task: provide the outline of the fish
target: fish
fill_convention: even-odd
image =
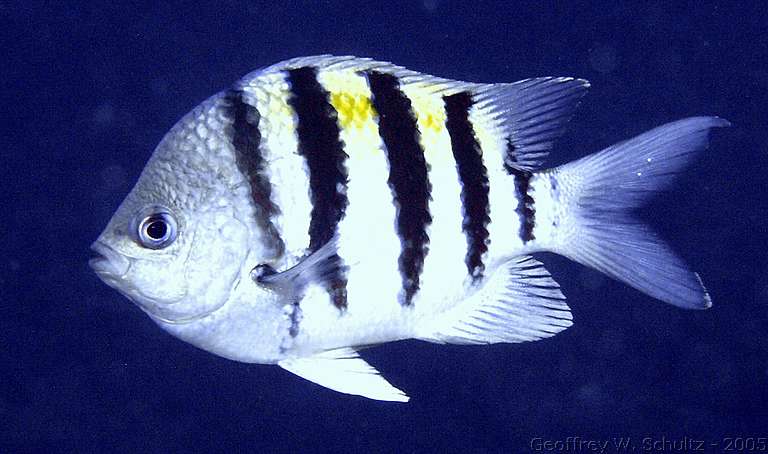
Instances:
[[[706,309],[713,304],[701,278],[635,213],[708,147],[711,130],[730,125],[717,116],[696,116],[674,121],[566,164],[548,168],[543,164],[590,86],[586,80],[570,77],[536,77],[509,83],[474,83],[441,78],[369,58],[322,55],[287,60],[253,72],[199,104],[174,125],[154,150],[136,183],[91,248],[95,255],[88,263],[100,279],[133,302],[166,332],[203,350],[234,361],[274,365],[337,392],[385,401],[404,402],[410,399],[360,356],[360,351],[384,343],[412,339],[441,344],[478,345],[535,341],[551,337],[573,325],[573,316],[558,283],[533,253],[551,252],[588,266],[653,298],[686,309]]]

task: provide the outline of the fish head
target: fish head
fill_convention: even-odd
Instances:
[[[185,323],[205,317],[225,305],[240,282],[249,250],[247,246],[250,233],[233,199],[233,184],[228,169],[236,166],[226,152],[216,149],[216,140],[202,140],[200,130],[185,128],[183,119],[159,144],[135,185],[91,248],[98,255],[88,263],[102,281],[114,288],[140,307],[156,321],[170,323]]]

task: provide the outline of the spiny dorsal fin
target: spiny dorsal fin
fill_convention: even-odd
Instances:
[[[343,393],[361,396],[372,399],[386,401],[406,402],[410,399],[400,390],[394,387],[383,378],[376,369],[360,358],[356,351],[350,348],[342,348],[324,352],[308,357],[290,358],[277,362],[280,367],[305,379],[330,389]]]
[[[552,278],[542,264],[529,256],[521,256],[504,265],[485,282],[480,290],[462,303],[423,325],[418,328],[418,337],[431,342],[457,344],[473,344],[514,343],[537,340],[550,337],[572,325],[572,316],[558,285]]]
[[[387,62],[367,58],[351,56],[318,55],[314,56],[302,57],[286,60],[252,72],[243,77],[239,83],[241,85],[248,85],[252,80],[262,76],[272,74],[303,67],[314,67],[324,71],[352,71],[359,72],[374,71],[393,75],[403,84],[420,84],[436,93],[453,93],[465,90],[476,89],[482,86],[482,84],[471,83],[442,78],[415,71]]]
[[[505,163],[512,168],[532,171],[539,168],[551,149],[554,141],[564,132],[565,127],[590,85],[586,80],[567,77],[543,77],[527,79],[511,83],[484,84],[442,78],[415,71],[387,62],[351,56],[318,55],[290,59],[253,72],[241,79],[238,85],[248,85],[257,77],[300,67],[311,66],[327,71],[375,71],[394,75],[404,85],[418,85],[436,95],[447,96],[464,91],[474,94],[475,107],[483,111],[491,121],[495,121],[500,133],[504,135],[507,145]]]

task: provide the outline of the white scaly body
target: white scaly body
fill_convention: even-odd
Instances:
[[[628,159],[621,146],[551,171],[536,171],[586,88],[586,82],[567,78],[542,78],[511,84],[483,85],[439,79],[375,61],[348,57],[312,57],[288,61],[246,76],[232,90],[213,96],[184,117],[162,140],[136,186],[93,247],[103,257],[91,263],[103,280],[130,298],[171,334],[218,355],[243,362],[274,363],[332,389],[384,400],[407,400],[404,394],[387,383],[354,352],[357,348],[408,338],[455,343],[520,342],[548,337],[570,326],[571,316],[557,285],[527,253],[552,250],[597,268],[654,296],[685,307],[708,306],[708,297],[693,275],[652,235],[638,230],[633,237],[622,237],[624,230],[607,231],[591,228],[599,217],[577,201],[604,197],[606,206],[621,209],[637,206],[642,199],[632,190],[656,191],[669,171],[680,169],[692,152],[705,146],[707,129],[725,122],[712,118],[691,119],[662,127],[622,146],[640,155]],[[404,276],[399,263],[406,243],[398,229],[400,205],[406,196],[389,183],[391,162],[369,80],[371,71],[397,78],[399,92],[409,99],[428,172],[430,224],[423,226],[429,240],[415,296],[403,303]],[[302,148],[293,90],[285,71],[309,67],[327,94],[345,156],[346,183],[336,191],[346,197],[346,206],[335,227],[334,239],[310,252],[314,187]],[[481,278],[471,278],[466,261],[471,235],[465,227],[470,212],[462,198],[463,181],[459,176],[446,116],[448,97],[467,93],[473,98],[466,112],[483,164],[488,186],[486,251],[482,255]],[[158,205],[178,217],[178,238],[165,249],[146,250],[128,233],[138,214]],[[346,292],[344,308],[334,303],[325,281],[312,280],[335,253],[343,259]],[[255,129],[261,163],[244,172],[243,144],[235,139],[238,126]],[[278,208],[271,216],[254,195],[256,174],[272,187],[267,197]],[[670,290],[659,290],[658,276],[619,269],[625,264],[667,271]],[[267,263],[278,273],[262,281],[255,280],[252,269]],[[624,254],[601,251],[599,244],[630,245]],[[233,114],[233,106],[254,110],[260,118]],[[616,176],[610,168],[618,163],[623,174]],[[274,226],[274,234],[266,233],[265,222]],[[647,244],[656,245],[659,252],[648,252]],[[578,244],[582,236],[588,240],[585,249]],[[668,160],[657,168],[658,157]],[[618,195],[606,193],[614,185]]]
[[[360,120],[361,126],[342,130],[344,143],[354,143],[356,148],[349,151],[349,207],[340,225],[340,254],[351,264],[348,291],[352,303],[343,314],[328,302],[327,294],[319,287],[313,287],[302,303],[302,330],[295,341],[283,340],[294,344],[288,350],[269,359],[264,358],[261,351],[250,347],[254,323],[247,314],[262,316],[259,310],[243,309],[262,297],[253,285],[238,286],[232,297],[240,303],[225,305],[215,317],[207,317],[194,324],[161,324],[166,330],[210,351],[205,339],[222,317],[229,318],[222,325],[232,347],[215,352],[229,358],[247,362],[275,362],[288,356],[301,356],[341,347],[375,344],[418,336],[416,326],[421,318],[430,319],[461,301],[474,290],[467,279],[464,258],[466,241],[462,229],[461,187],[457,175],[446,130],[428,131],[422,141],[430,168],[432,224],[429,229],[430,251],[424,266],[423,283],[417,301],[411,306],[396,304],[402,280],[397,264],[401,243],[394,229],[396,210],[386,183],[388,166],[375,119],[371,117]],[[290,89],[279,70],[291,63],[245,76],[246,93],[260,112],[270,112],[262,118],[262,138],[275,190],[274,199],[283,214],[277,221],[287,249],[281,268],[292,266],[304,255],[309,239],[310,189],[304,159],[296,153],[297,143],[293,114],[286,103]],[[504,142],[492,143],[490,131],[483,146],[489,172],[492,222],[489,226],[491,250],[487,260],[489,274],[511,258],[531,251],[533,245],[525,246],[515,233],[520,229],[520,219],[515,213],[514,181],[503,171]],[[200,146],[199,154],[211,153],[199,138],[221,135],[223,129],[219,120],[208,121],[220,117],[220,93],[179,123],[196,125],[186,134],[168,134],[163,145],[170,150],[185,150]],[[320,81],[326,79],[328,89],[335,84],[352,95],[371,97],[363,77],[355,74],[361,66],[348,66],[341,75],[332,67],[320,72]],[[253,201],[247,191],[231,191],[232,201],[227,204],[243,211],[236,216],[252,233],[248,245],[259,245],[259,227],[255,221]],[[220,164],[228,166],[227,174],[238,174],[231,144],[222,136],[215,145],[233,157]],[[246,259],[239,278],[250,284],[249,272],[262,258]],[[301,59],[293,65],[314,63],[312,59]],[[488,124],[489,119],[477,119],[475,124]],[[184,154],[175,158],[182,162],[190,155]]]

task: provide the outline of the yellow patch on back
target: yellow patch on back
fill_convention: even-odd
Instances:
[[[450,137],[445,126],[446,116],[442,94],[434,94],[434,87],[430,87],[420,84],[410,84],[401,86],[402,91],[406,94],[411,101],[412,108],[416,116],[418,128],[421,136],[420,140],[428,163],[432,166],[454,165]]]
[[[329,101],[337,113],[340,130],[340,137],[345,145],[345,149],[351,160],[379,154],[381,150],[381,140],[379,136],[375,112],[371,101],[372,95],[365,78],[352,69],[346,70],[321,70],[318,75],[318,80],[329,93]]]
[[[417,117],[417,124],[422,135],[438,134],[444,129],[446,117],[442,97],[431,94],[426,94],[420,93],[420,90],[405,90],[412,102],[412,107]]]
[[[317,78],[330,95],[330,101],[337,113],[341,129],[360,129],[375,125],[373,121],[374,113],[371,101],[371,94],[364,77],[351,70],[343,70],[339,71],[321,71]]]
[[[373,119],[373,110],[370,97],[362,94],[355,94],[347,92],[331,92],[331,97],[330,101],[332,105],[337,112],[340,125],[343,129],[352,128],[359,129],[365,127],[367,121]]]

